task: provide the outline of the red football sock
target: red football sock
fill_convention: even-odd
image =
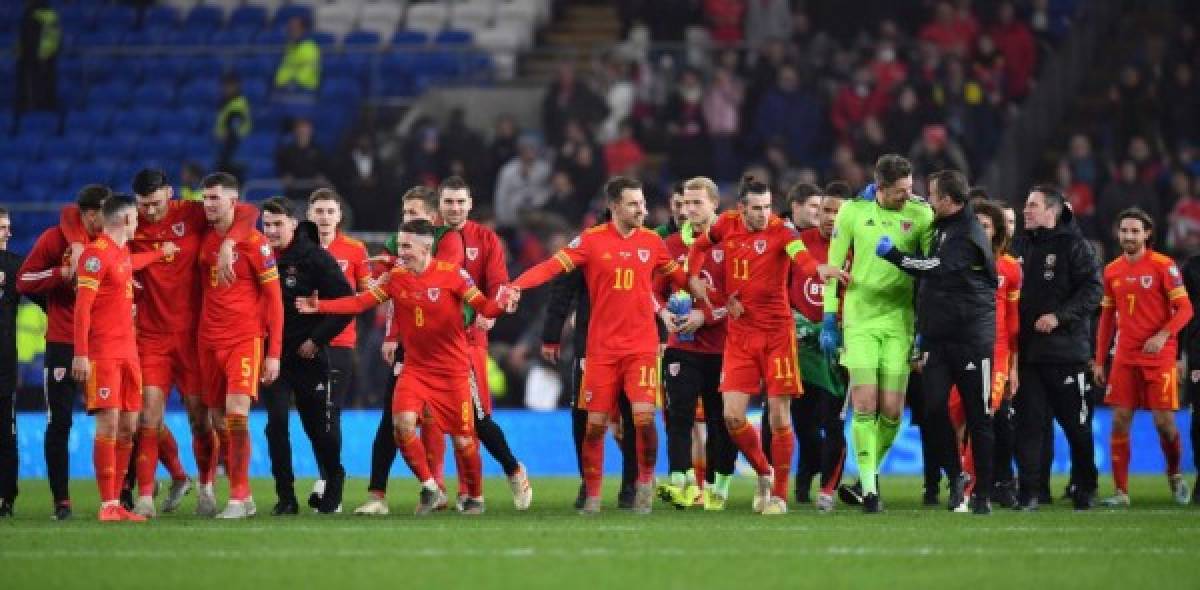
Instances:
[[[458,495],[469,494],[468,490],[468,486],[464,479],[464,475],[466,468],[463,463],[462,457],[457,451],[453,455],[456,467],[457,483],[458,487],[457,492]],[[478,438],[475,439],[476,454],[478,454]]]
[[[114,457],[115,463],[113,487],[113,497],[117,496],[129,470],[130,459],[133,453],[133,447],[134,445],[132,435],[125,437],[120,437],[116,440]]]
[[[1180,471],[1181,455],[1182,451],[1181,446],[1181,437],[1177,431],[1173,439],[1168,439],[1160,435],[1159,440],[1167,465],[1166,472],[1168,476],[1178,475]]]
[[[695,476],[696,485],[702,490],[703,490],[706,484],[706,463],[702,460],[693,460],[693,468]]]
[[[420,438],[415,432],[403,437],[398,433],[393,436],[404,459],[418,480],[422,484],[432,478],[426,452]]]
[[[93,460],[99,495],[102,502],[116,501],[118,497],[116,486],[115,471],[115,439],[98,436],[94,437]]]
[[[960,459],[962,470],[970,476],[970,479],[964,493],[968,497],[973,493],[975,481],[975,466],[973,456],[972,446],[969,439],[959,445],[961,450]]]
[[[211,429],[205,430],[192,429],[192,446],[198,471],[197,478],[200,485],[212,484],[215,479],[218,449],[218,441],[215,431]]]
[[[455,449],[456,460],[459,469],[460,491],[473,498],[479,498],[483,496],[482,475],[482,464],[479,452],[479,441],[473,437],[465,447]]]
[[[139,496],[152,496],[154,485],[159,452],[158,429],[149,427],[141,427],[138,433],[138,443],[135,471]]]
[[[827,479],[821,489],[821,493],[831,496],[839,485],[845,460],[846,450],[844,446],[834,467],[834,471]]]
[[[633,417],[637,463],[637,481],[643,484],[653,482],[658,443],[653,412],[634,412]]]
[[[586,497],[600,497],[603,475],[604,439],[607,430],[607,424],[594,424],[589,422],[586,427],[581,453],[581,458],[585,491]]]
[[[426,418],[422,422],[420,429],[420,440],[424,449],[428,467],[433,478],[441,489],[446,490],[444,478],[444,461],[446,449],[445,434],[436,421],[430,418]]]
[[[791,425],[779,428],[773,428],[771,442],[772,465],[774,470],[774,478],[772,492],[774,496],[783,499],[787,499],[788,484],[795,444],[794,434]]]
[[[248,475],[248,470],[251,453],[251,443],[248,430],[248,416],[229,414],[226,418],[228,436],[230,444],[230,450],[227,454],[227,463],[226,467],[230,483],[230,500],[245,500],[251,496]]]
[[[187,474],[181,464],[177,442],[170,430],[164,425],[158,431],[158,457],[174,481],[181,481],[187,479]]]
[[[1115,433],[1111,435],[1110,444],[1110,452],[1112,460],[1112,472],[1115,486],[1118,491],[1124,493],[1128,493],[1128,472],[1130,456],[1130,443],[1128,434],[1119,435]]]
[[[748,421],[743,420],[740,427],[730,431],[730,435],[736,445],[747,459],[757,474],[761,476],[770,473],[768,461],[763,451],[759,434]]]
[[[230,454],[232,450],[228,423],[225,428],[216,429],[216,436],[218,441],[217,452],[217,459],[224,468],[228,475],[230,468]]]

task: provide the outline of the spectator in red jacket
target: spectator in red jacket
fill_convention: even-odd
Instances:
[[[743,18],[746,8],[744,0],[705,0],[703,6],[704,16],[709,25],[710,37],[718,43],[740,43],[743,38]]]
[[[955,10],[951,3],[943,0],[936,5],[934,15],[934,20],[923,27],[919,34],[921,40],[932,42],[943,52],[965,57],[969,54],[971,43],[978,30],[973,18],[965,18]]]
[[[1022,99],[1028,94],[1037,62],[1037,53],[1034,37],[1028,25],[1016,18],[1015,10],[1011,2],[1003,2],[997,7],[997,21],[987,32],[1004,58],[1006,70],[1006,94],[1011,99]]]
[[[878,88],[869,67],[865,66],[856,69],[852,80],[840,88],[831,108],[831,121],[838,138],[841,142],[849,142],[864,120],[868,117],[878,116],[885,112],[888,106],[886,94]]]

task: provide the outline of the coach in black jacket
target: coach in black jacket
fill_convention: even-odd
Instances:
[[[1182,340],[1182,347],[1187,358],[1188,372],[1185,380],[1187,395],[1192,407],[1192,416],[1190,434],[1194,461],[1200,474],[1200,454],[1195,450],[1200,449],[1200,416],[1197,412],[1200,407],[1200,318],[1200,314],[1195,314],[1192,318],[1185,330]],[[1200,301],[1200,255],[1194,255],[1187,260],[1182,269],[1184,285],[1191,301]],[[1200,493],[1193,493],[1192,504],[1200,504]],[[1198,474],[1196,482],[1200,486],[1200,476]]]
[[[1093,250],[1080,231],[1061,192],[1053,186],[1039,185],[1030,190],[1024,209],[1024,233],[1015,239],[1012,252],[1022,264],[1023,282],[1021,293],[1018,373],[1020,386],[1014,400],[1020,509],[1036,510],[1038,492],[1047,486],[1043,469],[1043,442],[1052,432],[1047,412],[1051,412],[1066,434],[1071,454],[1072,501],[1077,511],[1089,508],[1097,483],[1092,426],[1092,405],[1089,399],[1088,364],[1091,358],[1090,324],[1102,296],[1099,262]]]
[[[298,412],[305,431],[311,441],[319,470],[327,486],[316,510],[322,513],[336,512],[340,507],[345,474],[341,462],[340,401],[333,393],[342,390],[330,381],[338,376],[332,372],[326,350],[327,343],[345,328],[353,316],[298,314],[294,304],[295,297],[319,292],[322,298],[331,299],[355,294],[334,258],[318,244],[315,226],[309,222],[297,222],[289,202],[281,198],[274,198],[264,202],[262,220],[265,233],[276,255],[284,302],[285,317],[280,379],[264,389],[263,400],[268,412],[266,435],[279,500],[273,511],[273,515],[296,514],[299,506],[294,493],[294,478],[288,428],[290,393],[294,393]]]
[[[23,257],[6,249],[11,233],[11,219],[6,209],[0,208],[0,518],[13,516],[13,507],[18,491],[18,455],[15,414],[17,375],[17,339],[16,320],[21,296],[16,287],[18,272],[23,262]]]
[[[943,464],[959,475],[952,483],[949,507],[953,511],[964,501],[963,493],[968,481],[962,470],[957,451],[957,444],[947,411],[947,402],[952,384],[957,387],[961,397],[971,441],[976,477],[970,508],[974,514],[990,514],[994,436],[991,415],[992,360],[995,337],[995,295],[997,279],[991,245],[968,201],[968,187],[965,177],[957,171],[945,170],[930,176],[930,200],[936,215],[933,245],[927,257],[900,252],[885,235],[877,246],[877,254],[919,279],[917,298],[918,327],[923,349],[928,353],[922,373],[922,389],[926,405],[924,427],[928,428],[935,448],[944,454]]]

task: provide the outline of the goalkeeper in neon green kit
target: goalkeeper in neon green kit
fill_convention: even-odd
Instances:
[[[838,328],[839,308],[845,337],[840,359],[850,376],[851,438],[861,478],[863,512],[870,513],[883,511],[877,487],[877,471],[899,431],[915,331],[914,288],[913,278],[874,253],[881,236],[889,236],[895,247],[908,252],[927,252],[931,244],[934,215],[930,206],[912,195],[912,165],[906,158],[888,153],[877,161],[874,172],[876,187],[874,197],[846,202],[837,215],[828,258],[829,267],[842,268],[853,251],[849,283],[840,303],[837,279],[826,275],[828,267],[820,269],[826,281],[821,345],[826,354],[834,355],[842,344]]]

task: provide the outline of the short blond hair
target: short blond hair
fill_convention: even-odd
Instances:
[[[709,199],[715,202],[719,202],[720,196],[718,188],[715,182],[707,177],[700,176],[689,179],[684,185],[684,190],[701,190],[705,191]]]

